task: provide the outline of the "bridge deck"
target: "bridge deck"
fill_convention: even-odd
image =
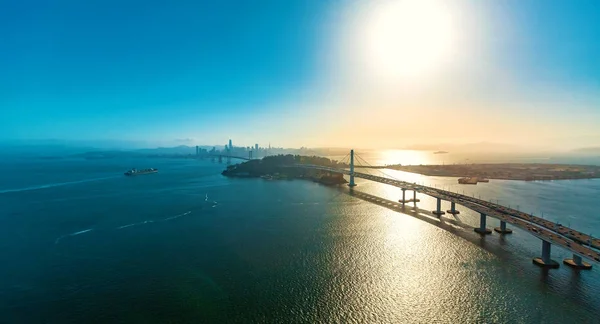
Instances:
[[[459,204],[472,210],[514,225],[541,239],[560,246],[576,254],[596,262],[600,262],[600,253],[596,250],[600,248],[600,239],[593,239],[588,235],[565,226],[560,225],[538,217],[521,212],[517,210],[472,197],[444,190],[393,179],[377,176],[365,173],[354,172],[355,177],[382,183],[409,190],[413,190],[433,197],[438,198]],[[294,165],[298,167],[316,169],[329,172],[350,175],[350,171],[348,170],[325,167],[313,165]]]
[[[231,155],[217,154],[209,154],[206,156],[216,158],[221,157],[225,158],[238,159],[248,161],[252,160],[251,159],[246,157],[236,156]]]

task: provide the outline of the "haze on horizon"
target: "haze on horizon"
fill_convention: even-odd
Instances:
[[[244,145],[272,143],[281,146],[389,148],[489,142],[548,150],[560,150],[600,146],[600,24],[597,20],[598,4],[593,1],[526,1],[346,0],[336,1],[314,0],[283,1],[265,0],[252,4],[242,1],[188,1],[173,3],[154,1],[25,1],[5,3],[0,11],[0,28],[4,37],[0,45],[0,140],[61,139],[71,141],[116,141],[164,144],[224,144],[229,137]]]

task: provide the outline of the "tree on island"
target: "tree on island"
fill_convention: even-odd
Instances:
[[[336,184],[345,182],[341,174],[331,174],[318,170],[292,167],[297,164],[308,164],[341,169],[349,167],[348,165],[327,158],[315,156],[288,155],[283,155],[269,156],[259,160],[251,160],[238,164],[226,166],[228,168],[221,173],[226,176],[243,177],[252,177],[271,176],[276,175],[283,178],[311,178],[327,184]]]

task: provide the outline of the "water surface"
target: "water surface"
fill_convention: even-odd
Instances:
[[[513,235],[504,237],[495,234],[482,238],[465,226],[477,224],[477,216],[463,209],[457,220],[440,222],[426,215],[412,216],[367,201],[356,193],[367,193],[395,201],[400,197],[400,189],[359,180],[354,193],[346,187],[331,188],[305,181],[268,181],[260,179],[229,179],[219,175],[224,166],[210,161],[142,159],[134,160],[81,160],[4,162],[0,188],[0,316],[0,322],[45,322],[50,323],[119,321],[146,323],[184,322],[400,322],[404,323],[459,322],[593,322],[600,318],[600,273],[597,264],[592,271],[578,272],[563,266],[557,270],[543,270],[531,264],[531,258],[540,254],[541,241],[517,229]],[[493,181],[475,186],[458,186],[455,179],[428,177],[386,170],[390,176],[431,184],[499,200],[581,229],[600,232],[600,217],[593,213],[599,208],[600,180],[537,182]],[[156,167],[159,174],[125,178],[121,173],[132,167]],[[425,198],[419,205],[423,210],[434,209],[434,200]],[[569,253],[554,247],[553,258],[560,261]]]

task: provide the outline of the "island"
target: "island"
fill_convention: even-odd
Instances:
[[[268,156],[261,159],[256,159],[228,166],[221,174],[228,177],[255,178],[262,178],[268,180],[283,180],[300,179],[309,180],[326,185],[337,185],[347,183],[342,174],[338,173],[333,173],[320,170],[295,167],[293,166],[297,164],[305,164],[316,165],[334,168],[347,168],[348,165],[327,158],[314,156],[289,155],[280,155]]]
[[[462,164],[440,165],[390,165],[386,168],[431,176],[463,177],[474,179],[475,183],[480,179],[497,179],[530,181],[547,180],[584,179],[600,178],[600,166],[584,165],[554,164],[528,163],[492,163],[488,164]]]

